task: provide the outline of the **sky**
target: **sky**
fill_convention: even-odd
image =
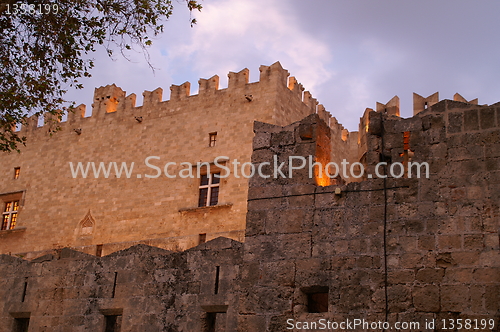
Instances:
[[[85,89],[68,93],[68,98],[87,105],[87,113],[91,107],[94,88],[114,83],[128,93],[137,94],[137,105],[142,105],[142,91],[163,87],[163,100],[169,100],[170,85],[191,81],[191,94],[197,93],[199,79],[220,75],[220,88],[226,88],[228,71],[238,72],[244,68],[250,69],[250,82],[259,81],[259,65],[270,65],[278,60],[343,126],[352,131],[357,131],[360,118],[366,108],[376,108],[376,102],[386,103],[397,94],[401,100],[401,116],[412,117],[412,92],[426,97],[438,91],[440,99],[453,99],[453,95],[458,92],[468,101],[479,97],[479,104],[493,104],[500,100],[500,0],[227,0],[201,0],[203,10],[192,14],[198,23],[190,27],[190,14],[182,0],[174,0],[175,8],[172,16],[165,24],[165,32],[154,40],[148,51],[154,72],[149,66],[143,54],[136,52],[128,53],[128,60],[117,54],[111,60],[102,49],[94,54],[96,66],[93,70],[93,78],[82,80]]]

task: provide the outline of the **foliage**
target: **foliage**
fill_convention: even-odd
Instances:
[[[79,78],[92,76],[90,72],[94,65],[90,55],[98,45],[104,46],[110,56],[117,50],[123,52],[138,44],[143,50],[152,43],[152,38],[164,30],[163,22],[171,16],[173,9],[172,0],[60,0],[54,3],[42,0],[29,0],[24,2],[12,1],[3,2],[0,7],[0,151],[8,151],[19,150],[20,144],[25,144],[25,138],[18,135],[15,130],[17,124],[26,124],[28,115],[50,113],[50,118],[60,119],[66,110],[63,106],[68,104],[63,97],[69,87],[82,88]],[[198,0],[184,0],[189,10],[202,10]]]

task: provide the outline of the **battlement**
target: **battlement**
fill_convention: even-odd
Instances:
[[[87,122],[100,121],[112,116],[113,121],[124,121],[140,117],[144,120],[161,117],[173,112],[180,112],[182,108],[189,112],[189,103],[211,103],[222,98],[226,98],[228,103],[248,103],[262,101],[269,96],[264,95],[270,91],[289,93],[289,97],[302,104],[301,108],[309,109],[293,119],[283,119],[283,121],[297,120],[302,117],[317,112],[328,124],[332,116],[326,110],[293,76],[289,77],[289,72],[282,68],[281,63],[277,62],[269,66],[263,65],[259,67],[260,75],[259,82],[249,82],[250,70],[245,68],[238,72],[229,72],[227,89],[219,89],[219,76],[215,75],[207,79],[202,78],[198,79],[198,94],[191,94],[191,82],[185,82],[179,85],[174,84],[170,85],[170,96],[169,100],[163,100],[163,89],[159,87],[152,91],[143,91],[143,105],[136,105],[137,97],[135,93],[127,95],[125,91],[114,84],[99,87],[95,89],[90,115],[86,115],[87,105],[81,104],[68,113],[67,120],[60,123],[60,127],[64,130],[66,126],[71,125],[73,130],[78,128],[79,122],[83,121]],[[21,135],[31,135],[35,132],[47,133],[48,115],[44,115],[44,121],[33,115],[21,129]],[[332,124],[337,125],[336,119]]]
[[[109,123],[119,121],[142,122],[185,112],[205,112],[203,105],[212,105],[220,103],[243,109],[250,107],[267,108],[266,100],[270,91],[276,96],[281,95],[281,108],[275,108],[270,118],[265,120],[280,125],[292,122],[311,114],[318,114],[332,131],[332,137],[347,142],[352,134],[338,122],[336,118],[306,90],[301,83],[277,62],[269,66],[259,66],[260,77],[258,82],[249,82],[250,71],[246,67],[238,72],[229,72],[227,88],[219,89],[220,77],[215,75],[207,79],[202,78],[198,79],[198,94],[191,94],[191,82],[170,85],[170,98],[163,101],[163,88],[158,88],[152,91],[143,91],[143,105],[136,105],[136,93],[128,94],[114,84],[100,87],[95,89],[90,116],[86,116],[87,106],[82,104],[69,113],[66,121],[61,122],[45,114],[42,126],[37,116],[32,116],[21,129],[21,135],[47,135],[56,126],[79,135],[83,132],[80,126],[84,123],[95,123],[108,119]],[[426,97],[413,92],[413,115],[421,115],[441,109],[438,92]],[[386,103],[376,102],[375,112],[391,116],[400,117],[400,98],[396,95]],[[368,132],[370,125],[369,114],[373,109],[367,108],[360,120],[359,128],[360,134],[355,133],[357,144],[363,145],[363,135]],[[468,101],[457,92],[453,97],[453,101],[464,107],[484,107],[478,104],[478,98]]]

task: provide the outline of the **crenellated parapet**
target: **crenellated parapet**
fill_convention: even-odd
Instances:
[[[276,62],[270,66],[261,65],[259,68],[260,74],[260,82],[272,81],[273,80],[286,85],[287,83],[287,79],[289,75],[289,72],[283,68],[279,62]]]
[[[289,90],[290,90],[295,93],[298,98],[302,100],[304,89],[303,85],[298,82],[295,77],[293,77],[293,76],[289,78],[288,85]]]
[[[246,68],[236,73],[234,72],[229,72],[228,75],[228,89],[237,88],[245,85],[249,83],[249,70]]]
[[[82,123],[94,122],[106,119],[110,121],[126,121],[135,119],[139,121],[163,116],[172,112],[191,112],[205,102],[209,105],[213,105],[214,101],[233,105],[235,99],[247,107],[263,109],[267,112],[274,112],[271,117],[285,122],[294,121],[310,114],[318,113],[328,125],[331,115],[326,110],[303,86],[295,77],[289,77],[289,72],[277,62],[269,66],[263,65],[259,67],[260,75],[259,82],[249,82],[250,74],[249,69],[245,68],[237,72],[228,72],[228,88],[220,89],[219,75],[198,79],[199,88],[197,94],[191,94],[191,82],[185,82],[179,85],[174,84],[170,85],[170,96],[169,100],[163,100],[163,89],[159,87],[152,91],[143,91],[143,105],[136,105],[137,97],[135,93],[128,94],[121,88],[113,84],[96,88],[90,109],[84,104],[75,107],[68,113],[66,121],[60,122],[56,119],[49,120],[50,116],[40,123],[37,117],[30,118],[21,130],[25,134],[36,133],[40,135],[48,130],[36,130],[50,125],[49,130],[53,127],[63,128],[71,125],[70,132],[79,129]],[[290,100],[289,104],[282,104],[280,108],[270,109],[265,106],[272,94],[276,98],[281,95],[283,100]],[[193,102],[196,107],[189,107],[189,102]]]
[[[85,118],[86,110],[86,105],[82,104],[78,105],[80,106],[75,107],[75,109],[71,112],[68,113],[67,123],[70,124],[76,123],[78,121],[83,118]]]
[[[418,94],[414,93],[413,94],[413,115],[415,115],[427,109],[431,106],[439,102],[439,93],[437,92],[425,98]]]
[[[390,101],[385,104],[384,104],[377,102],[376,105],[376,111],[382,113],[390,115],[399,116],[400,116],[400,100],[398,96],[394,96]]]
[[[191,94],[191,82],[185,82],[179,85],[170,85],[170,98],[163,101],[163,89],[159,87],[151,91],[143,91],[143,105],[136,105],[137,95],[133,93],[126,95],[125,91],[113,84],[96,88],[90,110],[83,104],[76,107],[69,113],[66,122],[45,114],[43,123],[35,116],[28,119],[21,130],[23,134],[35,134],[40,135],[51,132],[53,128],[69,126],[68,131],[74,131],[81,128],[84,123],[95,124],[105,118],[108,124],[119,121],[141,122],[169,115],[191,112],[206,112],[207,107],[215,105],[230,105],[230,112],[253,112],[261,114],[266,119],[274,119],[276,124],[290,123],[311,114],[316,114],[331,128],[333,137],[345,142],[354,137],[327,110],[310,92],[305,90],[302,84],[277,62],[269,66],[259,66],[260,76],[258,82],[249,82],[250,70],[245,68],[237,72],[228,72],[228,88],[219,89],[219,76],[215,75],[207,79],[203,78],[198,80],[199,88],[197,94]],[[395,96],[385,104],[377,102],[374,110],[368,109],[360,120],[359,134],[355,132],[358,143],[362,145],[366,134],[374,126],[373,119],[377,118],[373,112],[393,117],[400,117],[400,101],[398,96]],[[417,93],[413,93],[413,114],[420,116],[437,112],[442,108],[438,92],[424,98]],[[478,100],[474,99],[469,101],[457,93],[450,102],[469,108],[478,106]],[[218,106],[212,114],[225,116],[220,112],[227,112]]]
[[[92,105],[92,115],[100,116],[106,113],[112,113],[117,111],[119,107],[119,104],[123,103],[125,99],[125,91],[118,87],[114,84],[102,87],[96,88],[94,94],[94,101]]]
[[[478,105],[478,98],[473,99],[469,101],[468,101],[458,93],[455,93],[454,97],[453,98],[454,101],[458,101],[460,102],[467,103],[475,105]]]
[[[208,79],[203,79],[203,78],[198,81],[199,85],[199,95],[212,94],[219,90],[219,75],[215,75]]]
[[[162,100],[163,89],[162,88],[158,88],[152,91],[144,91],[143,94],[144,101],[143,103],[143,107],[147,107],[150,106],[155,105],[161,102]]]

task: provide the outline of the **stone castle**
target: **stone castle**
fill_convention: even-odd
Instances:
[[[56,123],[47,118],[41,127],[35,117],[21,131],[29,140],[22,153],[2,155],[0,195],[4,203],[0,240],[0,331],[254,331],[321,330],[322,324],[353,321],[421,324],[412,331],[457,330],[450,322],[470,323],[464,330],[500,330],[500,104],[482,105],[455,95],[454,101],[414,95],[414,117],[400,119],[398,98],[364,111],[358,132],[347,132],[279,63],[260,67],[260,81],[249,84],[247,69],[229,75],[228,89],[218,89],[218,76],[200,80],[199,93],[191,96],[189,83],[172,87],[170,100],[162,102],[162,91],[145,92],[143,106],[135,107],[135,95],[129,95],[114,85],[96,89],[91,117],[85,117],[85,106],[78,107],[52,136],[47,132]],[[238,177],[233,174],[219,180],[212,176],[237,161],[258,166],[282,161],[287,176],[289,156],[313,157],[308,162],[359,164],[367,171],[362,177],[327,177],[316,169],[312,177],[307,167],[294,171],[293,177]],[[135,164],[130,176],[116,171],[95,177],[91,164]],[[428,177],[411,178],[408,162],[428,163]],[[395,163],[406,165],[399,176],[390,176],[388,170]],[[189,172],[200,176],[171,178],[165,175]],[[369,326],[356,326],[355,330],[383,330]],[[380,169],[389,177],[371,178]],[[74,173],[78,162],[82,163],[79,174]]]

